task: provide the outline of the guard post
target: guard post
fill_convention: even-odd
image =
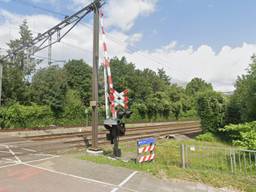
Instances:
[[[145,138],[147,139],[142,139],[137,141],[137,157],[136,162],[140,163],[153,161],[155,158],[156,140],[155,138]]]

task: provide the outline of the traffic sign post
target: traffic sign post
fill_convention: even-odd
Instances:
[[[156,140],[155,138],[145,138],[147,139],[142,139],[137,141],[137,158],[136,162],[140,163],[153,161],[155,158]]]

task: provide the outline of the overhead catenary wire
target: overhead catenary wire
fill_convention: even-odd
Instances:
[[[157,64],[160,65],[164,65],[169,62],[162,59],[162,58],[151,55],[145,54],[147,53],[142,53],[140,49],[137,47],[133,45],[129,45],[125,48],[129,51],[125,53],[131,54],[135,52],[138,55],[145,58],[146,59],[152,61]],[[60,12],[51,10],[47,8],[45,8],[35,5],[31,3],[26,2],[22,0],[12,0],[14,1],[37,9],[43,11],[54,14],[54,15],[65,16],[67,16],[66,15]],[[110,40],[115,43],[115,44],[120,45],[120,43],[127,43],[123,40],[118,39],[112,35],[108,33],[108,34],[105,35],[108,37],[109,41]],[[87,27],[88,29],[92,30],[92,26],[86,23],[81,23],[82,25]]]
[[[97,6],[101,7],[104,3],[102,0],[97,0],[99,1],[94,2],[83,8],[77,12],[72,15],[67,17],[62,21],[61,22],[42,34],[38,34],[38,36],[32,40],[29,44],[23,45],[14,50],[10,53],[2,58],[2,60],[9,58],[14,55],[21,51],[23,51],[26,49],[32,49],[33,53],[34,53],[43,49],[58,42],[68,34],[84,17],[95,9],[95,3],[99,4]],[[53,42],[50,44],[44,46],[44,42],[49,39],[49,37],[53,35],[53,34],[57,34],[57,40]],[[69,27],[70,24],[72,26],[62,35],[60,35],[60,31],[64,29],[65,28]],[[37,44],[41,44],[40,45],[36,47]]]
[[[65,39],[64,39],[58,43],[63,44],[67,46],[78,50],[82,52],[80,53],[84,53],[85,51],[91,53],[92,53],[92,50],[87,49],[73,44],[65,41]],[[7,24],[10,25],[8,26],[14,29],[17,29],[17,26],[15,24],[11,23]],[[38,34],[39,32],[40,31],[32,30],[30,28],[30,31],[34,34]],[[6,50],[4,51],[10,50],[7,48],[3,48],[1,48]]]

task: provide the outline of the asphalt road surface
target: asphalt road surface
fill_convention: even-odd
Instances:
[[[202,184],[191,183],[178,181],[164,181],[147,174],[127,169],[114,167],[107,165],[101,165],[81,160],[78,158],[71,155],[59,155],[51,154],[38,150],[40,143],[33,142],[19,138],[8,137],[10,138],[0,138],[0,192],[87,192],[157,192],[183,192],[192,191],[196,192],[217,191],[225,191],[215,189]]]

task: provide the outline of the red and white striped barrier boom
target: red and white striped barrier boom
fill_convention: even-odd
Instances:
[[[108,50],[106,40],[106,36],[104,28],[104,23],[103,18],[104,16],[102,10],[100,10],[100,20],[102,35],[103,44],[104,60],[103,64],[104,68],[104,73],[105,101],[106,114],[106,118],[109,119],[109,101],[110,103],[110,109],[112,116],[113,119],[117,118],[117,114],[116,107],[118,107],[120,106],[126,109],[128,109],[128,96],[127,98],[128,91],[127,89],[124,91],[120,93],[116,91],[113,87],[113,82],[111,73],[110,62],[108,55]]]
[[[107,120],[109,117],[108,113],[109,111],[109,105],[108,100],[110,100],[111,106],[111,112],[113,117],[117,116],[116,115],[116,112],[114,106],[114,102],[112,98],[109,94],[108,91],[110,91],[110,95],[112,91],[113,93],[113,83],[110,66],[110,61],[109,61],[107,45],[106,40],[106,36],[104,28],[104,23],[103,18],[104,16],[102,10],[100,10],[100,20],[102,36],[103,44],[104,62],[103,61],[104,71],[104,75],[105,93],[105,98],[106,116]]]

